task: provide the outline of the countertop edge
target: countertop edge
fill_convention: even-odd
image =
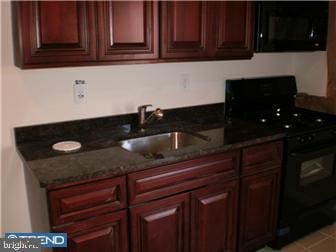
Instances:
[[[132,173],[148,169],[166,165],[201,157],[208,155],[217,154],[223,152],[233,151],[233,150],[274,141],[281,140],[285,137],[285,133],[278,133],[276,134],[244,141],[226,145],[219,147],[196,151],[188,153],[185,153],[171,157],[160,159],[159,162],[154,162],[157,160],[148,160],[148,162],[120,167],[113,167],[103,172],[89,173],[81,176],[64,178],[65,179],[45,180],[41,179],[32,168],[31,164],[35,161],[26,161],[23,156],[20,152],[19,148],[17,148],[19,155],[23,161],[25,168],[30,169],[32,173],[36,176],[41,188],[51,189],[60,188],[64,188],[69,186],[82,184],[94,181],[116,177],[125,176]],[[129,171],[125,171],[126,168]]]

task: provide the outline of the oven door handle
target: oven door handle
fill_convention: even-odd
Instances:
[[[308,154],[321,154],[325,153],[332,152],[336,153],[336,143],[328,143],[328,144],[316,146],[313,148],[305,149],[304,151],[298,152],[294,152],[290,153],[290,156],[297,158],[298,157],[304,156]]]

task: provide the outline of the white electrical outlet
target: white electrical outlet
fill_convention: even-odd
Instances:
[[[188,89],[188,88],[190,84],[190,75],[186,73],[182,73],[184,74],[181,74],[180,79],[180,84],[183,90],[184,89]]]
[[[74,87],[74,99],[75,103],[84,103],[87,98],[87,87],[88,85],[86,81],[84,80],[75,80]]]

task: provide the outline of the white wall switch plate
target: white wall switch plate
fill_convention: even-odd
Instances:
[[[87,98],[87,87],[88,85],[86,81],[84,80],[75,80],[74,87],[74,102],[77,103],[84,103]]]
[[[181,88],[185,90],[189,88],[190,82],[190,75],[186,73],[184,73],[180,75],[180,84]]]

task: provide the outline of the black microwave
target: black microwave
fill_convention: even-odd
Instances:
[[[264,1],[256,3],[256,16],[255,49],[256,52],[270,52],[293,51],[306,51],[325,50],[326,48],[327,33],[328,27],[328,9],[329,1]]]

